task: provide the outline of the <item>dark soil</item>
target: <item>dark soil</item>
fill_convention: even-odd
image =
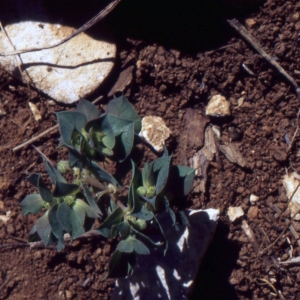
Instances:
[[[220,220],[213,240],[199,270],[192,299],[300,299],[300,268],[296,265],[289,267],[279,267],[277,262],[287,260],[291,249],[292,258],[300,255],[300,246],[297,235],[293,235],[289,228],[281,235],[291,218],[287,208],[288,201],[282,183],[283,174],[292,171],[300,172],[299,137],[297,136],[291,150],[287,151],[297,126],[297,115],[300,103],[291,85],[227,24],[226,19],[236,17],[244,24],[253,23],[248,29],[266,51],[299,83],[300,65],[299,39],[300,21],[300,6],[297,1],[270,0],[259,6],[237,9],[214,0],[202,5],[199,1],[153,1],[124,1],[101,23],[96,25],[89,33],[94,36],[105,28],[107,36],[117,42],[118,56],[114,70],[103,85],[90,99],[105,95],[99,108],[110,100],[106,97],[121,71],[131,65],[135,67],[131,84],[123,92],[133,104],[141,117],[148,115],[161,116],[172,131],[174,139],[168,144],[169,150],[173,152],[176,163],[185,163],[199,150],[198,146],[180,138],[186,128],[185,115],[188,108],[202,113],[211,95],[222,94],[230,101],[232,115],[228,118],[210,119],[209,123],[220,126],[223,139],[234,143],[247,160],[247,167],[242,168],[230,162],[220,153],[209,167],[206,193],[199,193],[199,177],[195,183],[195,189],[188,198],[186,208],[219,208],[221,212]],[[23,85],[1,70],[0,77],[0,111],[5,112],[0,117],[0,216],[11,211],[11,217],[7,224],[0,221],[0,240],[2,245],[12,245],[0,249],[0,299],[109,299],[115,283],[111,280],[101,281],[107,270],[109,257],[115,246],[102,239],[91,239],[76,241],[59,253],[52,249],[30,249],[24,245],[36,217],[31,215],[22,217],[19,202],[34,190],[25,177],[31,172],[45,173],[41,158],[30,145],[14,153],[11,148],[57,124],[53,112],[66,109],[40,93]],[[101,8],[93,0],[90,4],[93,10],[81,7],[81,1],[72,1],[72,11],[68,11],[67,4],[61,11],[53,5],[52,9],[65,18],[67,24],[81,24]],[[33,143],[53,161],[66,155],[65,149],[57,149],[59,133],[55,131]],[[278,242],[263,255],[259,257],[240,225],[245,219],[253,231],[259,248],[264,249],[280,236]],[[244,217],[231,224],[226,213],[229,206],[241,206],[245,212]],[[35,122],[27,105],[29,100],[35,103],[43,114],[42,122]],[[252,206],[249,200],[251,194],[259,195],[259,200]],[[292,224],[299,235],[300,225],[293,220]],[[239,107],[238,100],[243,97],[245,102]],[[200,133],[196,131],[189,134],[196,137]]]

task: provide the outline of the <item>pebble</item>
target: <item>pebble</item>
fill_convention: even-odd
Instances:
[[[225,97],[221,95],[214,95],[210,100],[206,108],[206,115],[212,116],[215,117],[219,117],[230,116],[231,114],[230,109],[230,105],[229,101],[227,101]]]
[[[240,207],[229,207],[228,212],[228,214],[227,212],[229,218],[231,222],[233,222],[244,215],[244,212],[242,208]]]
[[[258,207],[254,206],[253,206],[249,208],[247,215],[248,219],[256,219],[258,215]]]
[[[142,119],[142,128],[139,134],[142,137],[158,152],[159,152],[163,151],[163,147],[165,143],[166,140],[170,137],[171,133],[170,129],[167,127],[163,119],[159,117],[153,116],[147,116]]]

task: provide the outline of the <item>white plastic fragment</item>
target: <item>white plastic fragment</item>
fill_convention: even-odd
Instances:
[[[286,190],[286,195],[288,199],[291,199],[288,206],[290,210],[291,216],[293,218],[296,220],[300,220],[300,214],[297,212],[300,212],[300,188],[296,189],[300,183],[299,179],[297,179],[297,174],[293,172],[289,174],[285,174],[283,180],[283,184]],[[294,190],[298,189],[297,190],[297,191]]]
[[[163,119],[159,117],[153,116],[147,116],[142,119],[142,126],[141,130],[139,134],[142,137],[158,152],[164,151],[163,150],[163,146],[171,134],[170,130],[166,125]]]
[[[231,115],[230,108],[230,104],[223,95],[214,95],[210,100],[206,108],[206,115],[217,117],[229,116]]]
[[[251,204],[253,204],[260,199],[259,198],[259,197],[253,194],[250,195],[250,200]]]
[[[28,104],[30,108],[35,120],[38,121],[42,119],[42,116],[40,112],[35,104],[31,102],[28,102]]]
[[[228,212],[228,216],[231,222],[233,222],[244,215],[244,212],[242,208],[240,207],[229,207]]]
[[[112,68],[116,52],[116,46],[110,43],[94,39],[84,33],[82,33],[65,43],[57,47],[50,49],[20,54],[21,61],[17,55],[4,56],[0,56],[0,65],[14,76],[21,65],[23,70],[22,74],[17,74],[17,77],[27,84],[32,84],[38,89],[58,101],[66,103],[72,103],[92,93],[101,83],[106,77]],[[0,53],[6,53],[11,51],[36,47],[44,47],[56,44],[74,32],[74,28],[69,27],[58,24],[53,24],[44,22],[24,21],[7,25],[5,29],[9,38],[5,35],[4,30],[0,30]]]

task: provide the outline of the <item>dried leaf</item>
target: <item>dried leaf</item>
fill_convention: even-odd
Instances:
[[[134,66],[130,66],[121,72],[117,81],[111,90],[108,94],[108,97],[110,97],[119,91],[122,92],[125,88],[126,86],[130,84],[133,77],[132,74],[132,72],[134,68]]]
[[[246,160],[234,144],[230,143],[226,143],[223,145],[219,145],[219,148],[220,150],[230,162],[235,163],[242,167],[244,167],[247,165],[247,161]]]

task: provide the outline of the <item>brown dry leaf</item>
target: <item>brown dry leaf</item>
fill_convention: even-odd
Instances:
[[[226,143],[223,145],[219,145],[219,149],[225,156],[230,162],[235,163],[242,167],[244,167],[247,165],[247,161],[246,160],[241,153],[233,143]]]
[[[187,164],[187,159],[186,155],[189,148],[199,149],[203,146],[204,142],[204,132],[206,125],[209,121],[208,117],[201,111],[199,110],[188,108],[185,113],[184,118],[184,126],[179,137],[179,150],[180,162],[185,165]],[[198,134],[191,134],[191,132],[195,132]]]
[[[133,76],[132,77],[132,72],[134,68],[134,66],[130,66],[121,72],[117,81],[111,90],[108,94],[108,97],[110,97],[119,91],[122,92],[125,88],[125,87],[131,83]]]
[[[196,176],[202,177],[200,181],[200,186],[199,190],[204,193],[206,192],[207,171],[208,169],[209,163],[213,161],[214,157],[217,152],[217,148],[215,140],[215,135],[211,127],[207,127],[205,131],[205,144],[203,148],[199,151],[191,158],[189,160],[189,165],[197,170],[195,172]]]

